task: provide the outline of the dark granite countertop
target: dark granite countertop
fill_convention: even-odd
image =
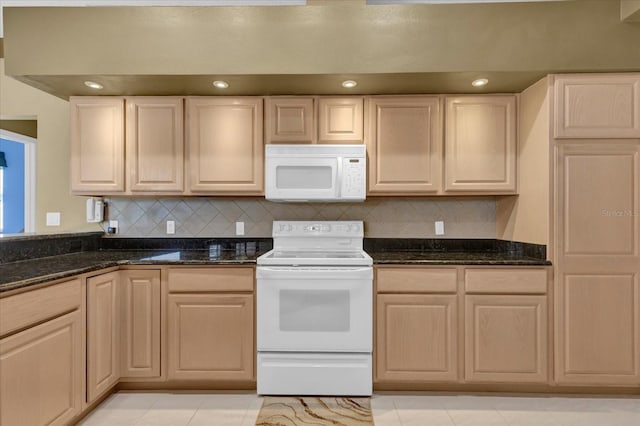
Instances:
[[[101,238],[100,233],[67,234],[0,241],[0,293],[37,284],[116,266],[131,265],[202,265],[255,264],[258,257],[272,248],[272,240],[265,238],[221,238],[217,239],[183,238],[136,239],[130,238]],[[365,238],[364,248],[378,265],[485,265],[543,266],[552,264],[546,260],[546,246],[499,240],[454,239],[411,239]]]
[[[368,253],[373,259],[374,264],[385,265],[399,264],[412,265],[491,265],[502,266],[500,265],[528,266],[551,265],[549,261],[537,258],[524,256],[520,254],[516,253],[484,252],[465,252],[409,251],[399,250],[397,251],[369,251]]]
[[[131,265],[202,265],[255,264],[257,258],[263,251],[242,251],[220,250],[213,246],[210,250],[111,250],[91,251],[60,255],[0,264],[0,293],[49,281],[116,266]]]

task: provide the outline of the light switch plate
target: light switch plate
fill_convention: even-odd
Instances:
[[[166,223],[166,234],[175,234],[175,221],[171,220],[168,220]]]
[[[60,226],[61,220],[61,216],[60,212],[47,212],[46,215],[46,226]]]
[[[435,234],[438,235],[444,235],[445,231],[444,230],[444,221],[435,221]]]
[[[241,236],[245,234],[244,223],[245,222],[236,222],[236,234],[237,236]]]

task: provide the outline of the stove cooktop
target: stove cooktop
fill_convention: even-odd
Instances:
[[[372,265],[372,259],[365,251],[288,251],[272,250],[257,258],[257,265],[289,266],[292,265],[321,265],[325,266],[330,265],[367,266]]]

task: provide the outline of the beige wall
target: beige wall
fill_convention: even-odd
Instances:
[[[640,0],[621,0],[620,5],[620,15],[621,19],[630,22],[640,22]]]
[[[497,238],[539,244],[547,244],[549,229],[549,171],[550,167],[549,156],[549,111],[548,78],[546,77],[527,89],[521,94],[519,109],[519,135],[518,156],[519,178],[519,196],[499,198],[496,205],[496,216]]]
[[[556,72],[582,71],[637,70],[640,65],[636,54],[640,46],[640,26],[620,23],[620,4],[613,0],[584,0],[578,1],[483,4],[367,6],[363,3],[338,2],[322,7],[126,7],[4,8],[5,54],[8,60],[7,71],[10,75],[107,75],[271,74],[321,74],[552,70]]]
[[[0,59],[0,116],[12,118],[36,118],[38,131],[36,160],[37,164],[36,182],[36,232],[51,232],[73,230],[100,230],[99,226],[86,224],[84,216],[84,197],[70,196],[69,189],[69,111],[68,102],[23,84],[5,75],[4,68],[4,59]],[[45,227],[45,213],[48,211],[61,213],[61,227]]]

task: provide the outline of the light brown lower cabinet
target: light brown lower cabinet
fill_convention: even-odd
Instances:
[[[548,379],[547,362],[547,295],[465,295],[465,380],[471,382],[485,382],[546,383]]]
[[[66,425],[82,411],[85,398],[85,331],[83,289],[79,278],[42,288],[0,298],[0,337],[0,366],[0,425],[6,426],[19,425]]]
[[[255,356],[253,326],[253,294],[188,293],[168,295],[168,378],[178,380],[190,380],[248,381],[254,378],[254,360]]]
[[[121,359],[120,372],[122,379],[140,378],[144,379],[157,377],[161,377],[161,294],[160,271],[142,269],[138,270],[120,270],[121,333],[120,350]]]
[[[0,425],[65,425],[80,412],[84,398],[83,393],[84,371],[81,318],[81,313],[77,310],[48,321],[7,338],[0,340]]]
[[[376,375],[379,382],[416,381],[456,381],[458,377],[457,358],[457,295],[405,294],[378,294],[377,305]]]
[[[640,284],[636,274],[612,274],[565,274],[557,284],[556,327],[556,379],[559,384],[563,384],[636,386],[640,385]]]
[[[109,273],[87,278],[87,402],[90,403],[117,384],[120,377],[120,335],[119,331],[120,323],[120,305],[118,301],[119,295],[119,271]]]

